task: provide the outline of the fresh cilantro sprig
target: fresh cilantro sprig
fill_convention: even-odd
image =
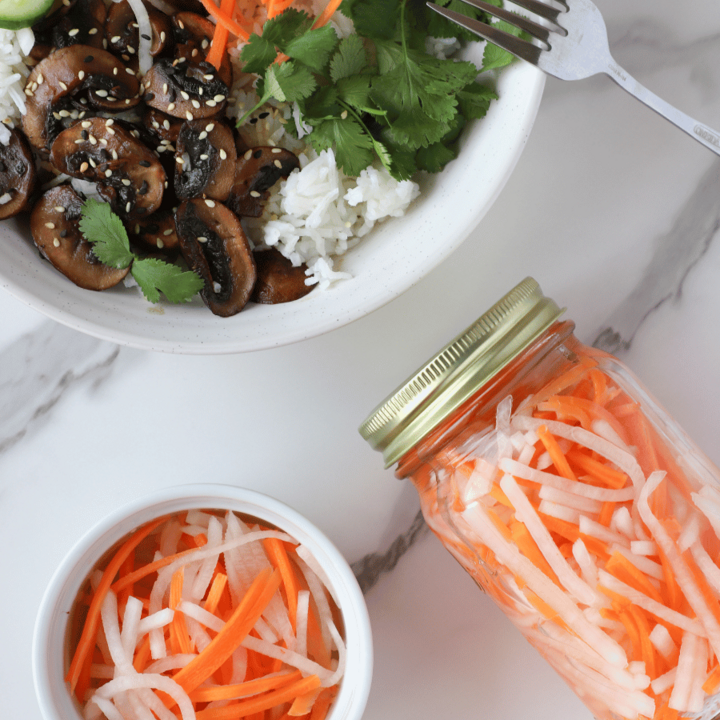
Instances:
[[[356,33],[340,40],[330,26],[312,28],[312,17],[292,8],[266,22],[261,35],[253,34],[240,55],[246,72],[258,74],[259,103],[239,120],[238,126],[269,100],[295,103],[304,128],[311,129],[304,139],[318,151],[333,147],[338,166],[348,175],[357,175],[377,159],[398,179],[409,179],[417,170],[438,171],[457,155],[457,136],[469,120],[483,117],[496,94],[493,89],[476,81],[480,70],[503,67],[513,57],[488,44],[481,69],[469,62],[435,58],[424,50],[427,36],[475,38],[428,8],[423,0],[343,0],[340,11],[353,21]],[[459,0],[437,0],[442,5],[487,21],[484,12]],[[277,62],[278,53],[285,55],[284,62]],[[288,123],[289,132],[298,130]]]
[[[170,302],[177,303],[187,302],[204,287],[204,281],[193,271],[184,271],[179,267],[159,259],[138,257],[131,249],[127,232],[120,218],[113,212],[108,204],[90,198],[84,202],[79,223],[79,228],[86,240],[92,244],[93,253],[103,264],[119,269],[130,267],[130,272],[147,300],[153,303],[159,302],[161,291]]]

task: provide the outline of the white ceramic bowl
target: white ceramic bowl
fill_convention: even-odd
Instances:
[[[16,220],[0,223],[0,285],[31,307],[68,326],[106,340],[143,349],[189,354],[233,353],[270,348],[313,337],[352,322],[383,305],[410,288],[451,253],[464,241],[489,209],[510,176],[528,139],[541,98],[546,76],[533,66],[518,62],[501,71],[497,84],[500,99],[492,104],[486,118],[471,125],[464,134],[459,158],[449,164],[440,175],[428,177],[422,184],[422,194],[403,218],[393,218],[378,227],[344,257],[338,268],[351,273],[353,279],[337,283],[327,291],[315,290],[299,301],[278,305],[251,305],[232,318],[216,318],[199,300],[181,306],[148,304],[137,291],[117,288],[97,294],[77,287],[39,258],[26,227]]]
[[[108,549],[133,530],[157,517],[194,508],[230,510],[256,517],[281,529],[305,545],[322,567],[335,594],[343,620],[347,655],[345,672],[339,691],[327,720],[361,720],[369,692],[373,661],[371,630],[364,598],[349,565],[330,541],[305,518],[281,502],[257,492],[227,485],[201,484],[167,488],[137,500],[113,513],[89,530],[70,551],[56,571],[41,602],[34,633],[32,665],[37,697],[45,720],[82,720],[82,716],[64,681],[69,655],[67,632],[67,619],[88,573]]]

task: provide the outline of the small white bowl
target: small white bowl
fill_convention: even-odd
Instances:
[[[71,550],[57,569],[43,597],[36,622],[33,644],[32,665],[37,697],[45,720],[82,720],[82,715],[64,680],[70,654],[67,635],[67,622],[79,592],[90,571],[111,547],[134,529],[158,517],[191,509],[210,509],[229,510],[249,515],[271,524],[286,532],[308,548],[325,572],[337,600],[343,621],[347,655],[345,673],[327,720],[360,720],[366,704],[372,677],[373,654],[370,622],[363,595],[347,562],[331,542],[305,518],[284,504],[266,495],[233,486],[216,484],[198,484],[166,488],[137,500],[111,514],[88,531]]]

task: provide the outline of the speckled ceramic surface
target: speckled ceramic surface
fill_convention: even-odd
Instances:
[[[327,291],[316,290],[297,302],[274,306],[252,305],[233,318],[223,319],[212,315],[199,300],[179,307],[165,303],[150,305],[136,290],[119,287],[99,294],[81,290],[40,259],[25,227],[15,222],[0,223],[0,286],[35,309],[68,326],[100,338],[143,349],[196,354],[232,353],[275,347],[322,334],[346,324],[378,308],[409,288],[452,252],[468,236],[492,204],[512,172],[528,138],[541,98],[545,77],[531,66],[516,64],[501,73],[497,87],[502,100],[493,103],[486,119],[474,124],[463,140],[464,147],[459,159],[447,166],[442,175],[429,177],[423,184],[424,192],[403,218],[394,218],[382,224],[344,257],[338,267],[352,274],[352,279],[337,283]]]

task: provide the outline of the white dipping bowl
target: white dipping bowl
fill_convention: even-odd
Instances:
[[[497,82],[498,100],[493,102],[486,117],[469,125],[462,135],[460,155],[439,174],[425,177],[421,183],[422,193],[405,216],[383,222],[335,264],[337,269],[349,272],[353,278],[335,284],[327,290],[316,289],[298,301],[276,305],[250,305],[232,318],[215,317],[198,299],[186,305],[149,304],[136,289],[116,288],[102,292],[82,290],[41,259],[25,224],[15,219],[0,223],[0,286],[28,305],[62,324],[105,340],[142,349],[187,354],[224,354],[266,349],[314,337],[347,324],[374,311],[409,289],[455,250],[480,222],[507,182],[525,146],[541,100],[546,76],[529,63],[517,62],[500,71]],[[471,48],[471,59],[483,49],[479,43]]]
[[[360,720],[366,704],[372,677],[373,654],[370,622],[363,595],[347,562],[331,542],[305,518],[284,504],[264,494],[228,485],[200,484],[167,488],[137,500],[111,514],[88,531],[70,551],[54,574],[41,603],[34,632],[32,662],[36,693],[44,720],[83,720],[80,706],[71,695],[64,679],[70,660],[68,621],[79,592],[91,570],[109,549],[138,527],[158,517],[191,509],[208,509],[229,510],[248,515],[275,526],[306,546],[323,569],[337,600],[343,623],[347,655],[345,672],[327,720]]]

